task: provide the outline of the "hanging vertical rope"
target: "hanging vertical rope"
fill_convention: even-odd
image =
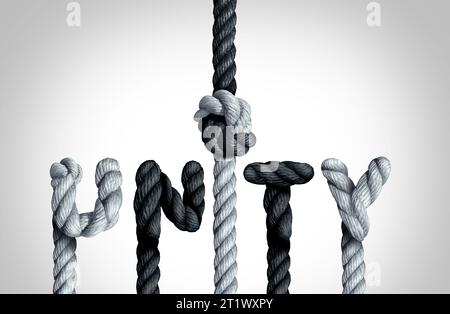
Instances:
[[[369,221],[367,212],[367,208],[374,202],[379,195],[382,187],[386,182],[389,177],[391,170],[391,166],[389,160],[384,157],[380,157],[371,161],[367,171],[363,175],[355,186],[353,182],[348,176],[348,171],[346,165],[341,161],[337,159],[327,159],[322,164],[322,170],[323,174],[327,180],[331,192],[338,206],[339,213],[342,220],[341,226],[343,234],[341,244],[342,252],[343,274],[342,278],[343,288],[343,294],[360,294],[364,293],[366,284],[364,278],[365,272],[364,251],[362,242],[367,235],[369,230]]]
[[[251,131],[251,114],[249,104],[243,100],[234,96],[237,87],[235,79],[236,69],[235,61],[236,51],[234,43],[236,31],[236,0],[214,0],[213,51],[213,64],[215,72],[213,78],[214,92],[212,96],[204,96],[200,102],[199,109],[193,118],[199,123],[199,129],[202,133],[202,139],[205,145],[214,155],[215,162],[213,191],[215,200],[214,207],[214,222],[213,226],[215,255],[214,264],[215,271],[214,280],[216,294],[226,294],[237,293],[237,262],[236,232],[235,225],[237,214],[235,206],[237,198],[235,190],[236,186],[236,178],[234,172],[236,164],[235,157],[245,155],[256,142],[256,137]]]
[[[266,185],[263,204],[267,214],[266,222],[267,230],[267,239],[268,245],[267,260],[268,264],[267,275],[268,280],[267,289],[267,294],[288,294],[291,277],[289,272],[290,262],[290,239],[292,232],[292,211],[289,202],[291,193],[290,186],[297,184],[304,184],[310,181],[314,175],[314,170],[309,164],[286,161],[284,162],[252,163],[245,168],[244,172],[244,176],[247,181],[256,184]]]
[[[182,183],[184,191],[182,199],[177,190],[173,188],[170,180],[161,170],[156,161],[146,161],[138,169],[136,175],[137,189],[135,195],[134,204],[137,226],[136,230],[138,243],[137,250],[137,271],[138,277],[136,285],[138,294],[160,294],[158,283],[160,278],[160,271],[159,267],[160,255],[158,247],[161,230],[161,207],[169,220],[179,229],[183,231],[193,232],[198,230],[200,226],[205,204],[204,199],[205,190],[203,182],[204,174],[201,165],[194,161],[188,162],[184,167],[182,173]]]
[[[79,214],[76,204],[76,186],[82,179],[82,169],[73,159],[65,158],[58,163],[54,163],[50,168],[51,184],[53,190],[52,203],[53,217],[52,221],[53,227],[53,238],[55,247],[53,252],[54,266],[53,272],[54,278],[53,293],[58,294],[72,294],[76,292],[77,277],[76,272],[77,261],[76,254],[76,237],[91,237],[114,226],[117,222],[122,201],[122,194],[121,190],[122,178],[118,162],[113,159],[104,159],[98,163],[95,175],[95,181],[98,188],[98,197],[96,201],[94,211]]]
[[[236,92],[237,86],[235,78],[236,70],[235,58],[236,54],[236,48],[234,43],[236,32],[237,17],[235,12],[237,4],[237,0],[214,0],[214,6],[213,13],[214,17],[213,34],[213,58],[214,74],[213,79],[214,91],[222,90],[226,90],[234,95]]]

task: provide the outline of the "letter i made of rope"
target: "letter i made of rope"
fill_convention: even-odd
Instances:
[[[213,224],[215,257],[214,262],[215,273],[214,280],[216,294],[232,294],[237,292],[237,255],[235,222],[237,217],[236,204],[237,200],[235,168],[236,164],[236,157],[245,155],[256,142],[256,137],[251,131],[251,114],[250,105],[242,99],[235,97],[237,87],[235,78],[236,70],[235,58],[236,50],[234,43],[236,32],[236,0],[214,0],[213,51],[213,58],[214,74],[213,79],[214,91],[212,96],[206,96],[201,99],[198,110],[194,117],[202,134],[202,140],[209,151],[213,153],[215,162],[213,173],[214,177],[213,192],[215,200],[213,209],[215,218]]]
[[[52,217],[54,248],[53,254],[54,264],[53,274],[54,278],[53,293],[58,294],[74,294],[77,283],[76,269],[77,265],[77,258],[75,253],[77,244],[76,238],[81,236],[86,237],[92,237],[113,227],[119,219],[119,212],[122,202],[122,192],[120,187],[122,183],[122,177],[118,162],[113,159],[107,158],[100,161],[97,166],[95,176],[95,182],[98,188],[98,197],[93,211],[79,214],[76,204],[76,185],[82,180],[82,168],[72,158],[65,158],[58,163],[54,163],[50,168],[51,184],[53,191],[51,204],[53,212],[53,219]]]
[[[267,275],[268,280],[267,289],[267,294],[288,294],[291,277],[289,272],[290,262],[290,239],[292,232],[292,211],[289,202],[291,193],[290,186],[298,184],[304,184],[310,181],[314,175],[314,169],[308,164],[289,161],[281,162],[276,162],[272,161],[267,163],[253,163],[247,166],[244,171],[244,176],[247,181],[255,184],[266,185],[263,204],[267,214],[266,222],[267,230],[267,239],[268,245],[267,260],[268,264]]]
[[[363,175],[355,186],[353,182],[348,175],[348,170],[345,164],[341,161],[337,159],[327,159],[322,164],[322,173],[328,182],[329,188],[337,204],[342,221],[341,227],[343,235],[341,243],[343,270],[342,280],[343,288],[343,294],[360,294],[364,293],[366,285],[364,276],[365,272],[364,251],[362,242],[367,235],[369,230],[369,220],[367,212],[367,208],[374,202],[379,195],[382,187],[388,179],[391,171],[391,165],[388,159],[384,157],[379,157],[370,162],[368,169]]]
[[[134,207],[137,225],[136,230],[138,243],[137,248],[137,279],[136,288],[138,294],[160,294],[158,283],[160,278],[160,271],[159,267],[160,255],[158,247],[161,230],[161,207],[169,220],[179,229],[183,231],[194,232],[198,230],[200,226],[205,205],[204,199],[205,189],[203,181],[204,175],[201,165],[194,161],[187,162],[182,171],[182,183],[184,191],[182,199],[177,190],[173,188],[170,179],[160,169],[159,165],[154,161],[145,161],[138,169],[136,175],[136,183],[137,187],[134,200]]]

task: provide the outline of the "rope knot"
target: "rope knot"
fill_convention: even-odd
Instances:
[[[207,149],[213,153],[216,159],[229,159],[233,157],[245,155],[256,143],[256,137],[251,131],[251,111],[250,106],[246,101],[235,96],[227,90],[218,90],[211,96],[204,96],[199,103],[199,109],[194,116],[194,120],[199,123],[199,129],[202,133],[202,139]]]
[[[322,171],[329,184],[330,190],[338,205],[340,215],[344,224],[354,238],[361,242],[365,239],[369,230],[369,220],[367,212],[367,208],[372,204],[379,195],[382,187],[386,182],[390,175],[391,167],[389,160],[384,157],[379,157],[370,162],[367,172],[363,174],[356,186],[348,176],[348,170],[345,164],[341,161],[337,159],[327,159],[322,164]]]

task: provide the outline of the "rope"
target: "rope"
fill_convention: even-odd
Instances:
[[[59,163],[55,163],[50,167],[51,184],[53,191],[52,201],[53,219],[52,218],[54,248],[53,255],[54,265],[53,274],[54,278],[53,293],[58,294],[72,294],[76,292],[77,277],[76,270],[77,265],[76,250],[76,237],[92,237],[113,227],[117,222],[122,201],[122,194],[121,190],[122,178],[118,162],[113,159],[104,159],[98,163],[95,175],[95,181],[98,188],[98,197],[95,204],[94,211],[79,214],[75,201],[76,197],[76,186],[82,179],[82,169],[73,159],[65,158]]]
[[[136,230],[138,243],[137,248],[137,272],[138,276],[136,285],[137,293],[142,294],[160,294],[158,283],[160,278],[160,271],[159,267],[160,255],[158,247],[161,230],[161,207],[169,220],[179,229],[183,231],[194,232],[198,230],[200,226],[205,204],[204,199],[205,190],[203,182],[203,170],[200,164],[194,161],[187,162],[182,171],[182,183],[184,191],[182,199],[177,190],[173,188],[170,180],[161,170],[156,161],[145,161],[138,169],[136,175],[137,188],[134,200],[134,205],[137,226]]]
[[[290,239],[292,232],[292,212],[289,202],[291,193],[290,186],[297,184],[304,184],[310,181],[314,175],[314,170],[309,164],[286,161],[287,162],[253,163],[247,166],[244,171],[244,176],[247,181],[256,184],[266,185],[263,204],[267,214],[266,220],[268,249],[267,256],[268,267],[267,272],[268,281],[267,288],[267,294],[288,294],[291,277],[289,272],[290,262]]]
[[[236,48],[234,43],[236,32],[236,27],[237,17],[235,11],[236,10],[237,0],[214,0],[214,6],[213,13],[214,17],[213,34],[213,58],[214,74],[213,79],[214,91],[222,90],[226,90],[234,95],[236,92],[237,86],[235,78],[236,70],[235,58],[236,54]]]
[[[199,128],[202,132],[202,138],[207,149],[213,153],[215,161],[213,173],[214,177],[213,192],[215,200],[213,209],[214,215],[213,229],[214,235],[214,248],[215,252],[214,265],[215,272],[214,279],[216,294],[231,294],[237,292],[237,262],[236,231],[235,226],[237,214],[236,207],[237,196],[235,191],[236,185],[236,177],[234,172],[236,164],[236,156],[244,156],[256,142],[256,137],[251,131],[250,106],[243,100],[236,97],[225,89],[214,92],[213,96],[204,96],[200,102],[199,109],[193,118],[199,123]]]
[[[236,232],[235,225],[237,214],[235,206],[237,199],[235,190],[236,186],[236,178],[234,172],[236,164],[236,157],[245,155],[256,142],[256,137],[251,131],[251,115],[249,103],[234,96],[237,87],[235,79],[236,69],[235,59],[236,53],[234,42],[236,31],[236,0],[214,0],[213,51],[213,59],[214,73],[213,80],[214,90],[213,95],[203,97],[199,105],[199,109],[193,118],[199,125],[199,129],[202,133],[202,139],[207,149],[213,153],[215,159],[213,192],[215,200],[213,209],[215,218],[213,224],[215,257],[214,262],[215,273],[214,277],[215,289],[215,294],[231,294],[237,292],[237,262]]]
[[[367,212],[367,208],[374,202],[379,195],[382,187],[386,182],[390,174],[391,168],[389,160],[384,157],[379,157],[370,162],[368,169],[363,175],[355,186],[353,182],[348,176],[348,171],[346,165],[341,161],[337,159],[327,159],[322,164],[322,170],[323,174],[327,180],[331,192],[338,206],[339,213],[342,220],[341,226],[343,234],[341,244],[343,269],[344,269],[342,278],[343,288],[343,294],[360,294],[364,293],[366,284],[364,278],[365,272],[364,251],[362,242],[367,235],[369,230],[369,221]]]

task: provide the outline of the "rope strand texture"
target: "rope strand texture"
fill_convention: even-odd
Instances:
[[[248,103],[225,90],[218,90],[211,96],[204,96],[200,102],[199,109],[193,118],[198,122],[206,148],[214,154],[215,163],[214,168],[214,181],[213,190],[215,201],[213,209],[215,218],[213,223],[215,258],[214,263],[215,272],[214,279],[216,294],[231,294],[237,292],[237,265],[236,261],[237,255],[235,222],[237,215],[235,206],[237,199],[235,190],[236,184],[236,177],[234,173],[236,162],[236,156],[241,156],[247,153],[256,143],[256,137],[251,131],[251,120],[250,107]],[[215,117],[219,117],[224,120],[216,120]],[[209,134],[214,136],[209,138]]]
[[[187,162],[182,171],[182,184],[184,189],[183,198],[172,185],[170,180],[160,169],[159,165],[154,161],[145,161],[138,169],[136,175],[137,188],[134,200],[134,207],[137,225],[136,230],[138,243],[137,250],[137,272],[138,276],[136,285],[137,293],[142,294],[160,294],[158,283],[160,278],[160,271],[159,267],[160,255],[158,247],[161,230],[161,207],[169,220],[179,229],[183,231],[194,232],[198,230],[200,226],[205,205],[204,199],[205,189],[203,181],[204,175],[201,165],[194,161]]]
[[[267,257],[268,264],[267,275],[268,280],[267,289],[267,294],[288,294],[291,277],[289,272],[290,262],[290,239],[292,232],[292,211],[289,202],[291,193],[290,186],[297,184],[304,184],[310,181],[314,175],[314,170],[309,164],[286,161],[284,162],[252,163],[245,168],[244,172],[244,176],[247,181],[256,184],[266,185],[266,188],[263,202],[267,215],[266,219],[268,248]]]
[[[369,230],[369,221],[367,212],[367,208],[374,202],[379,195],[382,187],[388,179],[391,171],[391,165],[388,159],[384,157],[380,157],[371,161],[367,171],[363,175],[355,186],[353,182],[348,176],[348,170],[345,164],[341,161],[337,159],[327,159],[322,164],[322,170],[323,174],[327,180],[331,192],[338,206],[339,213],[342,220],[342,230],[343,234],[341,244],[343,269],[344,269],[342,278],[343,288],[343,294],[360,294],[364,293],[366,284],[364,277],[365,273],[364,252],[362,242],[367,235]]]
[[[214,0],[214,6],[213,13],[214,17],[213,34],[213,58],[214,74],[213,79],[214,91],[222,90],[226,90],[234,95],[236,92],[237,86],[235,78],[236,70],[235,58],[236,54],[236,48],[234,42],[236,34],[236,27],[237,17],[235,12],[237,3],[237,0]]]
[[[95,181],[98,188],[98,197],[96,201],[94,211],[86,213],[79,213],[75,202],[76,198],[76,186],[82,179],[82,169],[73,159],[65,158],[58,163],[54,163],[50,168],[51,184],[53,190],[52,203],[53,217],[52,221],[53,227],[53,238],[55,247],[53,252],[54,266],[53,272],[54,280],[53,293],[58,294],[72,294],[76,292],[77,277],[76,272],[77,261],[76,254],[76,237],[92,237],[113,227],[117,222],[122,201],[122,194],[121,190],[122,178],[118,162],[111,158],[104,159],[98,163],[95,175]]]
[[[214,247],[215,251],[214,266],[215,270],[214,281],[216,294],[231,294],[237,292],[237,266],[236,259],[237,255],[235,222],[237,214],[235,206],[237,198],[235,190],[236,182],[234,171],[236,164],[236,157],[245,155],[256,142],[256,137],[251,131],[250,105],[242,99],[235,97],[237,86],[235,78],[236,70],[235,58],[236,54],[236,48],[234,44],[237,18],[236,11],[237,0],[214,0],[213,51],[213,60],[214,72],[213,81],[214,91],[212,96],[204,96],[200,102],[199,109],[194,117],[202,134],[202,139],[207,149],[213,153],[215,158],[213,192],[215,197],[214,210]]]

